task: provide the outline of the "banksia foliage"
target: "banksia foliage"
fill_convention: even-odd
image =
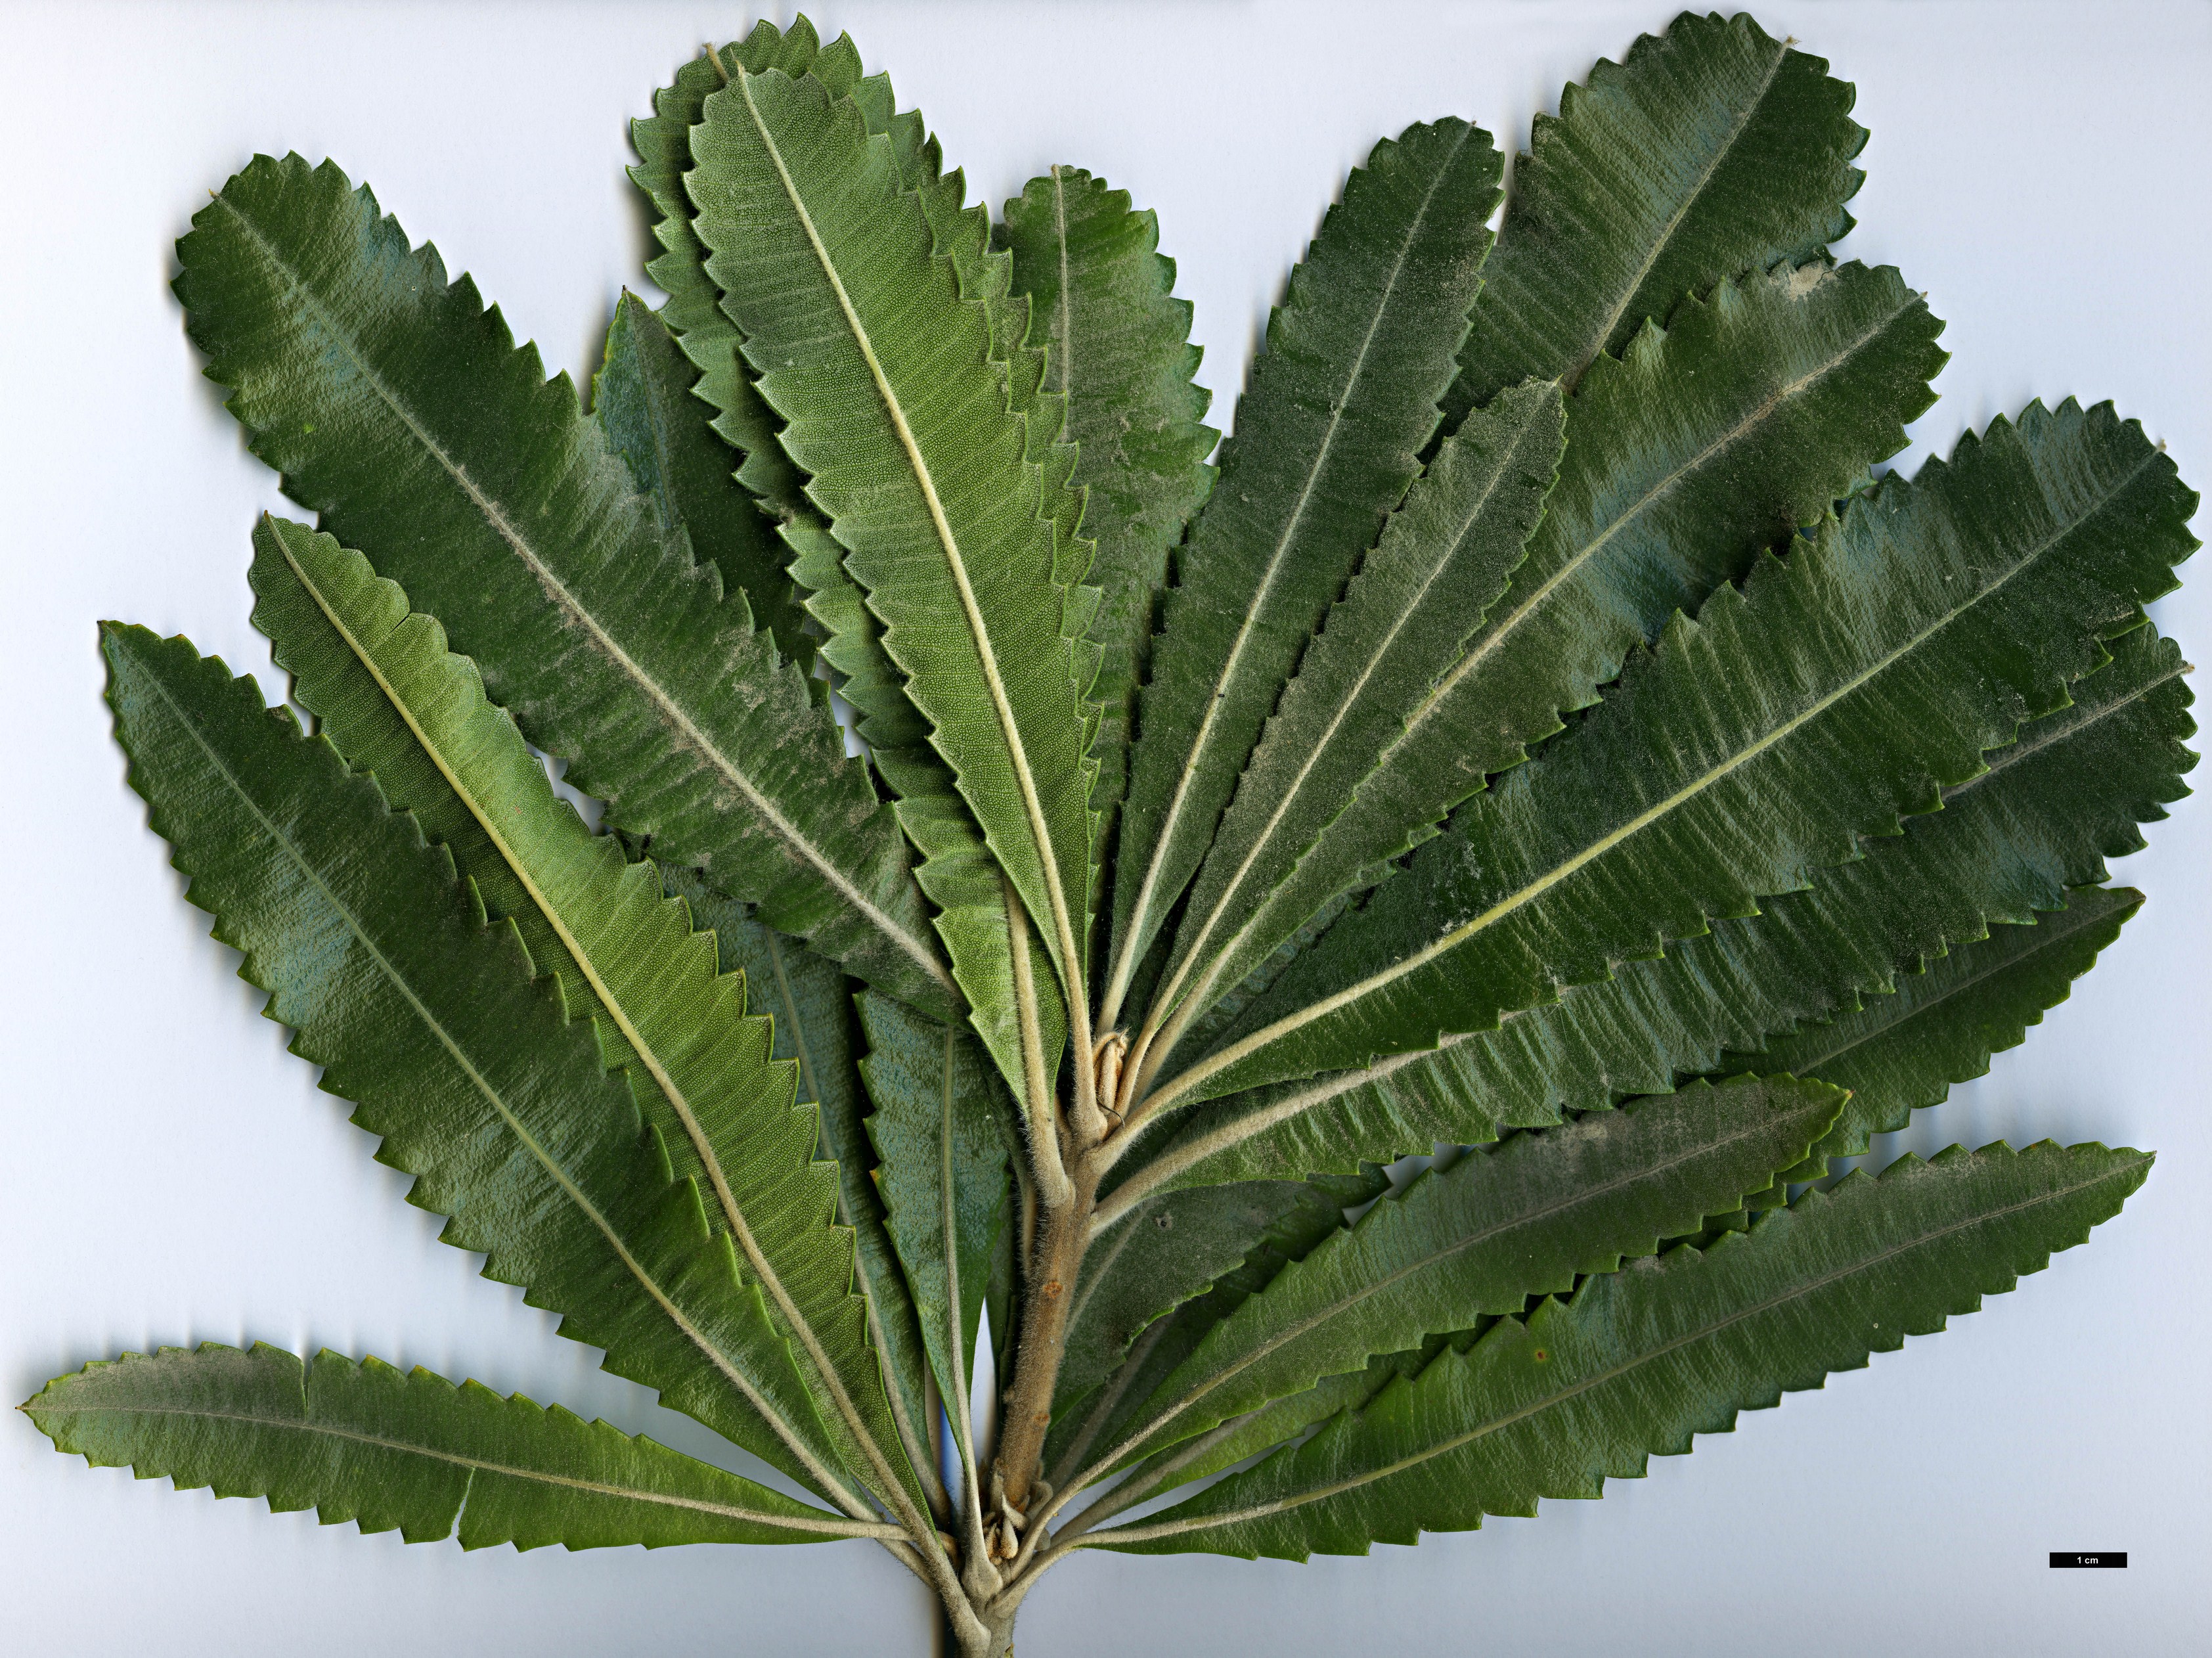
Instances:
[[[1492,135],[1455,116],[1411,125],[1352,173],[1295,271],[1221,442],[1153,216],[1088,171],[1055,166],[991,216],[849,41],[767,26],[684,67],[633,131],[665,304],[623,298],[587,399],[334,165],[258,157],[198,211],[178,248],[185,320],[252,446],[315,522],[252,527],[253,609],[313,731],[182,639],[103,624],[115,728],[155,829],[294,1042],[462,1246],[629,1376],[787,1476],[806,1501],[560,1411],[360,1357],[210,1348],[126,1356],[53,1381],[26,1407],[58,1447],[96,1462],[464,1546],[873,1540],[932,1586],[961,1652],[996,1658],[1039,1577],[1077,1548],[1306,1558],[1577,1498],[2005,1291],[2118,1211],[2151,1158],[2100,1146],[1961,1149],[1826,1179],[2027,1034],[2142,902],[2105,881],[2194,763],[2183,662],[2143,608],[2174,584],[2197,499],[2142,428],[2106,405],[2029,405],[1909,477],[1876,474],[1932,400],[1942,325],[1899,272],[1832,259],[1860,179],[1850,88],[1746,18],[1681,16],[1540,116],[1507,199]],[[988,1370],[1006,1399],[994,1444],[957,1407]],[[606,810],[590,829],[547,781],[545,753]]]

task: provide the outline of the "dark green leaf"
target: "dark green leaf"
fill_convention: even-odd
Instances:
[[[608,802],[611,822],[653,839],[657,856],[706,865],[717,883],[871,982],[942,1014],[956,1004],[896,829],[799,668],[780,661],[770,637],[751,631],[745,607],[661,529],[564,378],[545,383],[533,348],[518,349],[465,277],[450,286],[434,248],[409,249],[404,234],[331,165],[313,169],[298,158],[256,160],[200,212],[179,248],[188,325],[258,453],[343,543],[361,548],[439,620],[537,746],[572,758],[569,782]]]
[[[514,930],[481,927],[445,849],[425,844],[412,819],[390,812],[373,780],[349,772],[329,743],[302,737],[288,710],[264,709],[252,685],[177,641],[112,623],[104,630],[118,736],[194,902],[215,915],[216,936],[243,952],[242,975],[271,994],[268,1015],[295,1028],[294,1052],[323,1067],[322,1087],[357,1104],[355,1123],[382,1139],[378,1159],[417,1178],[409,1200],[451,1218],[445,1240],[486,1255],[485,1275],[526,1287],[531,1302],[563,1314],[562,1333],[606,1350],[608,1366],[859,1514],[830,1435],[757,1288],[742,1284],[730,1239],[711,1231],[695,1183],[669,1184],[668,1161],[620,1079],[605,1073],[587,1026],[567,1021],[550,981],[532,982]]]
[[[757,625],[769,630],[784,655],[805,667],[811,664],[816,642],[805,630],[805,616],[794,600],[782,545],[750,495],[732,480],[730,448],[708,426],[708,410],[692,393],[699,371],[680,350],[660,316],[625,290],[610,325],[602,367],[593,380],[592,414],[611,448],[622,454],[665,532],[685,531],[695,554],[715,565],[726,590],[743,590]]]
[[[939,1392],[947,1401],[968,1399],[973,1375],[972,1359],[995,1238],[1006,1222],[1007,1148],[998,1107],[988,1095],[993,1081],[974,1042],[957,1028],[924,1019],[890,999],[865,992],[858,1002],[869,1051],[859,1065],[875,1108],[866,1126],[882,1162],[878,1179],[889,1231],[900,1255]],[[973,1460],[973,1449],[961,1435],[963,1459]],[[965,1421],[964,1413],[955,1411],[956,1433]]]
[[[1731,1431],[1740,1411],[1774,1406],[1784,1393],[1821,1387],[1827,1373],[1854,1368],[2007,1290],[2114,1214],[2147,1174],[2151,1157],[2134,1150],[2044,1143],[2017,1153],[1999,1144],[1972,1155],[1954,1147],[1928,1164],[1908,1157],[1875,1179],[1861,1174],[1718,1240],[1706,1254],[1688,1247],[1587,1282],[1570,1302],[1547,1301],[1528,1320],[1504,1320],[1464,1356],[1451,1351],[1299,1446],[1219,1483],[1152,1521],[1085,1539],[1087,1545],[1152,1553],[1196,1550],[1303,1559],[1313,1552],[1364,1553],[1374,1540],[1412,1544],[1420,1533],[1476,1527],[1484,1514],[1532,1515],[1540,1497],[1596,1498],[1605,1478],[1642,1477],[1649,1455],[1686,1454],[1696,1434]]]
[[[772,1063],[770,1021],[745,1015],[745,979],[720,974],[712,936],[694,932],[684,902],[665,897],[652,863],[629,864],[616,838],[593,835],[551,787],[507,712],[489,702],[473,662],[449,653],[436,620],[410,610],[406,594],[329,536],[264,515],[255,533],[256,618],[326,736],[356,768],[374,771],[392,809],[414,812],[426,833],[449,839],[483,891],[532,920],[525,942],[550,934],[571,1006],[594,1011],[619,1033],[608,1045],[633,1067],[637,1095],[683,1177],[697,1179],[716,1224],[735,1242],[747,1277],[759,1285],[835,1429],[852,1436],[842,1460],[872,1470],[872,1483],[887,1490],[896,1481],[897,1440],[853,1280],[852,1235],[832,1224],[836,1173],[814,1158],[818,1111],[793,1100],[793,1066]]]
[[[1640,36],[1620,65],[1601,59],[1586,85],[1565,88],[1559,117],[1536,116],[1529,153],[1521,155],[1490,276],[1445,406],[1449,421],[1523,378],[1561,379],[1571,387],[1601,350],[1618,352],[1647,318],[1664,318],[1683,296],[1743,272],[1806,259],[1851,228],[1844,205],[1863,178],[1850,164],[1868,135],[1849,119],[1854,88],[1826,76],[1826,64],[1768,37],[1750,17],[1681,15],[1661,37]]]
[[[1383,142],[1348,179],[1274,311],[1221,459],[1221,474],[1181,557],[1145,693],[1116,860],[1112,972],[1103,1006],[1110,1027],[1134,972],[1200,863],[1263,722],[1305,643],[1415,477],[1479,283],[1502,162],[1486,132],[1448,119]]]

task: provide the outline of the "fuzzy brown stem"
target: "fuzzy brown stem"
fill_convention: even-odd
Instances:
[[[1027,1276],[1012,1381],[1006,1394],[1006,1410],[995,1465],[1003,1479],[1006,1500],[1015,1510],[1029,1509],[1032,1489],[1040,1477],[1052,1398],[1063,1358],[1067,1328],[1095,1200],[1096,1179],[1083,1161],[1078,1162],[1072,1202],[1042,1210],[1036,1244]]]

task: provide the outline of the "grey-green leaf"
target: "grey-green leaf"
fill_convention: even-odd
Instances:
[[[1741,577],[1758,552],[1816,520],[1875,462],[1904,447],[1905,424],[1933,400],[1928,382],[1945,358],[1934,343],[1942,326],[1893,271],[1852,265],[1755,273],[1679,308],[1667,329],[1646,328],[1622,360],[1599,363],[1566,405],[1566,448],[1558,482],[1505,592],[1465,599],[1455,649],[1423,657],[1392,726],[1369,750],[1370,775],[1304,851],[1295,876],[1240,909],[1212,978],[1221,989],[1237,983],[1373,866],[1419,844],[1449,811],[1561,728],[1561,713],[1584,706],[1675,608],[1693,608],[1723,582]],[[1499,418],[1489,412],[1462,429],[1479,433]]]
[[[2000,1144],[1971,1155],[1955,1147],[1927,1163],[1908,1157],[1875,1179],[1855,1173],[1832,1192],[1814,1192],[1701,1253],[1689,1247],[1586,1283],[1571,1301],[1547,1301],[1528,1320],[1504,1320],[1464,1356],[1448,1350],[1413,1380],[1395,1381],[1363,1409],[1340,1417],[1309,1442],[1223,1481],[1151,1521],[1085,1539],[1088,1545],[1153,1553],[1196,1550],[1302,1559],[1311,1553],[1364,1553],[1373,1541],[1413,1544],[1420,1533],[1474,1528],[1486,1514],[1531,1515],[1542,1497],[1596,1498],[1607,1478],[1640,1478],[1650,1455],[1688,1453],[1697,1434],[1731,1431],[1740,1411],[1774,1406],[1784,1393],[1821,1387],[1828,1373],[1855,1368],[2002,1293],[2115,1214],[2148,1173],[2148,1154],[2091,1144],[2063,1149],[2046,1142],[2018,1153]]]
[[[2143,604],[2173,586],[2172,568],[2194,548],[2185,526],[2195,499],[2138,425],[2068,403],[2054,413],[2033,404],[2017,424],[2002,420],[1910,485],[1893,477],[1783,560],[1765,558],[1742,591],[1724,586],[1692,623],[1682,619],[1577,733],[1460,811],[1450,831],[1274,984],[1217,1052],[1162,1088],[1161,1097],[1200,1098],[1432,1045],[1445,1031],[1475,1029],[1699,932],[1856,855],[1860,836],[1891,835],[1981,769],[1981,753],[2013,740],[2021,721],[2060,705],[2066,685],[2103,658],[2100,642],[2141,625]]]
[[[824,1541],[842,1536],[896,1536],[895,1527],[824,1514],[760,1484],[613,1428],[468,1381],[459,1387],[421,1368],[405,1374],[372,1357],[358,1363],[325,1349],[309,1362],[260,1343],[247,1350],[208,1344],[97,1362],[51,1382],[23,1408],[60,1451],[83,1455],[92,1466],[130,1466],[140,1478],[169,1477],[178,1490],[211,1489],[217,1496],[264,1496],[273,1513],[313,1509],[323,1524],[356,1522],[365,1533],[398,1530],[408,1543],[455,1538],[465,1550],[511,1543],[518,1548]]]
[[[1720,1068],[1726,1049],[1756,1050],[1769,1038],[1893,988],[1900,972],[1984,936],[1991,923],[2027,923],[2066,902],[2067,889],[2103,881],[2106,859],[2140,849],[2138,823],[2163,817],[2197,758],[2181,745],[2195,729],[2180,653],[2147,625],[2112,643],[2113,661],[2073,684],[2069,704],[2024,726],[2018,741],[1986,756],[1984,771],[1944,793],[1944,810],[1911,819],[1903,835],[1872,842],[1865,857],[1818,874],[1808,890],[1765,901],[1759,916],[1717,921],[1710,934],[1678,942],[1660,961],[1623,964],[1610,978],[1505,1018],[1497,1029],[1447,1039],[1438,1051],[1395,1055],[1364,1070],[1256,1091],[1194,1113],[1174,1137],[1146,1149],[1101,1209],[1107,1216],[1173,1182],[1276,1178],[1389,1161],[1440,1142],[1486,1142],[1503,1126],[1539,1126],[1638,1094],[1667,1091],[1680,1076]]]
[[[1225,1320],[1155,1393],[1124,1443],[1152,1451],[1364,1364],[1370,1356],[1415,1346],[1425,1336],[1464,1326],[1477,1314],[1518,1312],[1528,1295],[1567,1290],[1579,1274],[1609,1271],[1761,1191],[1832,1127],[1844,1104],[1840,1090],[1784,1077],[1698,1086],[1542,1133],[1525,1134],[1419,1178],[1403,1193],[1377,1203],[1355,1226],[1293,1265]]]

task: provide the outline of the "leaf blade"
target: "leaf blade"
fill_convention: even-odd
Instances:
[[[457,1538],[464,1548],[658,1546],[690,1543],[792,1543],[896,1533],[894,1527],[842,1519],[637,1436],[469,1381],[458,1387],[420,1367],[405,1375],[373,1357],[357,1363],[324,1349],[309,1362],[259,1343],[247,1351],[207,1344],[95,1363],[51,1382],[23,1407],[59,1451],[83,1455],[92,1466],[131,1466],[140,1478],[168,1476],[179,1490],[211,1487],[218,1496],[264,1496],[273,1513],[314,1508],[323,1524],[356,1522],[365,1534],[397,1529],[409,1543]]]
[[[1294,658],[1414,478],[1479,282],[1502,164],[1487,133],[1449,118],[1382,142],[1348,180],[1269,320],[1267,347],[1239,403],[1218,484],[1195,522],[1165,606],[1120,831],[1111,975],[1104,1004],[1109,1025],[1167,914],[1197,867],[1267,712]]]
[[[1695,1434],[1730,1431],[1739,1411],[1771,1407],[1784,1392],[1803,1390],[1978,1308],[2111,1217],[2145,1177],[2151,1158],[2138,1151],[2042,1144],[2016,1153],[2001,1144],[1969,1155],[1954,1147],[1928,1164],[1907,1157],[1876,1179],[1860,1174],[1723,1238],[1705,1254],[1684,1247],[1635,1270],[1590,1278],[1571,1302],[1547,1301],[1529,1320],[1504,1320],[1466,1356],[1443,1356],[1411,1382],[1396,1382],[1360,1414],[1342,1416],[1307,1445],[1217,1484],[1150,1523],[1084,1539],[1086,1545],[1165,1552],[1194,1548],[1301,1558],[1312,1552],[1365,1552],[1370,1540],[1413,1542],[1420,1532],[1473,1528],[1485,1514],[1533,1515],[1540,1497],[1597,1497],[1606,1478],[1641,1477],[1649,1455],[1687,1453]]]
[[[323,527],[375,558],[482,667],[489,689],[543,748],[572,758],[571,782],[607,802],[611,821],[653,839],[663,855],[712,867],[718,880],[855,972],[924,1005],[949,1010],[953,998],[896,828],[804,678],[660,530],[564,379],[543,381],[534,349],[518,349],[465,277],[449,286],[434,248],[409,249],[404,235],[335,168],[259,158],[228,182],[178,245],[187,324],[258,454],[282,473],[288,494],[322,515]]]

